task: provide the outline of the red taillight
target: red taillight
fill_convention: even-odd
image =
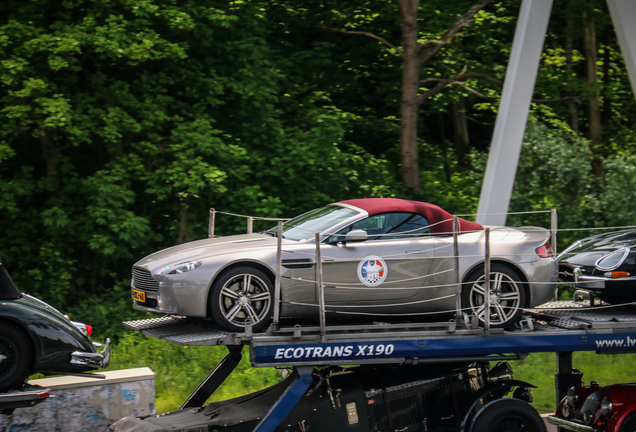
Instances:
[[[92,326],[88,325],[85,325],[87,334],[87,336],[91,336],[92,330],[93,329]]]
[[[536,248],[535,252],[536,252],[539,257],[544,258],[548,258],[553,256],[553,252],[548,242],[546,244],[540,247]]]

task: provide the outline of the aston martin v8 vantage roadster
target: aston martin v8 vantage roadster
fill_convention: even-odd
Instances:
[[[433,204],[389,198],[371,198],[337,202],[305,213],[285,223],[281,232],[280,318],[312,319],[318,316],[319,308],[317,267],[321,267],[326,317],[342,319],[365,318],[373,321],[395,319],[412,320],[435,314],[456,312],[458,303],[464,311],[485,321],[487,315],[491,326],[509,327],[515,324],[524,308],[536,306],[552,299],[556,289],[557,265],[548,242],[549,231],[536,227],[490,227],[490,292],[485,292],[485,231],[482,225],[457,218]],[[212,319],[222,328],[229,331],[244,331],[249,324],[254,332],[264,329],[273,315],[275,272],[277,265],[278,227],[265,232],[199,240],[171,247],[145,257],[133,266],[132,289],[133,306],[137,309],[150,312]],[[316,233],[319,233],[321,265],[317,265]],[[484,301],[488,296],[491,301],[487,308]]]

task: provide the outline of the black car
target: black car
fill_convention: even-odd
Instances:
[[[636,301],[636,230],[603,233],[577,241],[566,249],[558,256],[559,268],[559,279],[567,285],[591,292],[606,303],[618,304]]]
[[[316,432],[365,431],[388,432],[392,431],[465,432],[494,432],[498,431],[545,432],[545,425],[536,410],[528,403],[531,399],[529,384],[514,379],[508,363],[499,363],[491,369],[487,361],[471,364],[446,363],[409,365],[366,365],[355,367],[329,367],[313,371],[309,388],[283,419],[277,418],[275,432],[290,432],[307,431]],[[172,412],[139,418],[127,417],[112,424],[109,430],[120,432],[182,432],[191,431],[246,432],[257,430],[257,426],[298,377],[296,370],[282,382],[261,391],[225,401],[215,402],[198,408],[188,407]],[[518,387],[512,398],[503,398],[513,386]]]
[[[11,278],[4,265],[0,261],[0,392],[20,388],[29,375],[36,373],[55,374],[79,373],[107,367],[110,360],[110,341],[108,340],[100,352],[96,352],[99,345],[90,341],[87,326],[80,323],[74,323],[51,306],[31,296],[21,293]]]

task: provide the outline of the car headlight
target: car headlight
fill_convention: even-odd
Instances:
[[[562,413],[564,418],[569,418],[572,412],[572,410],[570,406],[567,403],[562,406]]]
[[[605,416],[609,416],[612,412],[613,405],[612,404],[611,399],[607,396],[605,396],[601,401],[600,405],[600,409],[601,413]]]
[[[583,419],[584,423],[589,425],[593,419],[592,412],[588,410],[586,410],[583,414]]]
[[[619,267],[630,253],[630,249],[626,247],[622,247],[607,255],[598,260],[595,264],[596,268],[602,271],[610,271],[614,270]]]
[[[567,405],[571,408],[575,407],[578,400],[578,394],[575,387],[570,387],[572,388],[569,388],[566,394],[566,401]]]
[[[186,262],[164,268],[159,273],[163,275],[168,275],[184,273],[195,269],[202,265],[202,261],[199,260],[195,261]]]

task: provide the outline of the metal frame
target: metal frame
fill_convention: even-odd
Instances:
[[[244,345],[234,345],[232,346],[227,346],[229,353],[221,360],[204,380],[199,385],[183,404],[180,409],[184,409],[203,406],[203,405],[233,371],[242,359],[241,351]]]
[[[477,222],[492,225],[505,225],[523,138],[547,28],[552,6],[553,0],[523,0],[514,37],[512,49],[497,117],[479,202]],[[633,91],[636,96],[636,40],[632,34],[636,24],[636,3],[632,0],[607,0],[608,9],[617,35],[628,73]],[[553,247],[557,248],[554,240]]]
[[[490,225],[505,225],[511,195],[525,129],[543,45],[552,6],[553,0],[523,0],[514,37],[513,44],[494,130],[485,174],[482,186],[478,210],[477,223]]]
[[[272,432],[280,425],[282,421],[305,393],[313,380],[312,373],[314,367],[295,368],[300,377],[289,386],[269,411],[267,415],[258,423],[253,432]]]

